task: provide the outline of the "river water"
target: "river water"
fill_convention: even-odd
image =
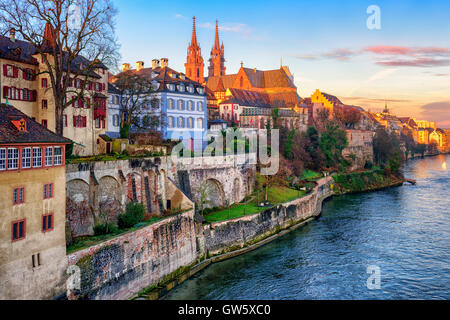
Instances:
[[[167,299],[257,299],[450,299],[450,174],[447,168],[450,164],[450,155],[411,160],[404,167],[405,176],[417,180],[417,186],[407,185],[378,192],[336,197],[324,203],[322,216],[317,220],[257,250],[223,262],[212,265],[185,282],[169,293]],[[376,275],[367,274],[369,267],[379,271],[379,289],[376,289]],[[369,287],[366,280],[371,279]]]

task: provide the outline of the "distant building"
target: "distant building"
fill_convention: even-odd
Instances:
[[[0,229],[0,299],[46,299],[53,298],[66,288],[63,276],[66,251],[65,232],[66,214],[65,210],[66,198],[65,147],[72,142],[53,133],[11,105],[0,104],[0,214],[1,218]]]

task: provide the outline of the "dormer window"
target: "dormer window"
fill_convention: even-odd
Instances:
[[[170,91],[174,91],[175,89],[175,85],[173,84],[168,84],[167,86]]]
[[[14,121],[14,120],[10,122],[17,128],[18,131],[22,132],[26,132],[26,122],[25,118],[22,118],[22,119]]]
[[[185,75],[181,74],[180,77],[180,79],[185,80],[186,79]]]
[[[185,90],[185,86],[182,84],[181,84],[176,87],[178,87],[178,91],[180,92],[184,92]]]
[[[187,89],[189,93],[193,93],[194,92],[194,88],[191,84]]]
[[[158,90],[160,86],[160,83],[157,81],[152,81],[152,86],[154,90]]]
[[[197,87],[197,91],[199,94],[203,94],[204,93],[204,89],[200,87],[198,89]]]

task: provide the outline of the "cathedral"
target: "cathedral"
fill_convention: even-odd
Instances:
[[[206,86],[207,99],[208,103],[208,117],[210,121],[219,117],[219,112],[220,104],[235,98],[236,92],[248,92],[256,94],[244,94],[249,97],[264,95],[270,103],[271,107],[295,109],[304,107],[302,100],[297,93],[297,88],[294,83],[294,78],[288,67],[281,65],[279,69],[271,70],[262,70],[248,68],[244,67],[242,61],[239,71],[235,74],[226,74],[224,50],[224,43],[220,43],[218,22],[216,20],[215,37],[214,44],[211,50],[207,77],[204,76],[204,61],[201,52],[200,46],[197,40],[195,18],[193,16],[193,21],[192,38],[187,51],[187,59],[185,65],[185,72],[187,77]],[[250,106],[251,102],[247,98],[245,102]],[[241,91],[231,90],[231,89],[238,89]],[[255,105],[259,103],[255,101]]]

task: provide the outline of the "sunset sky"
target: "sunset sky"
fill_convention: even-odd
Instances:
[[[117,20],[117,33],[121,46],[122,62],[134,63],[142,59],[149,66],[153,58],[168,57],[170,67],[183,72],[187,48],[192,32],[192,15],[197,17],[197,35],[205,62],[205,72],[214,39],[215,19],[219,20],[220,40],[224,42],[227,73],[237,73],[241,60],[246,67],[266,70],[279,68],[281,60],[293,72],[300,97],[308,97],[317,89],[337,96],[345,103],[359,105],[372,111],[382,110],[386,101],[392,112],[399,116],[412,116],[428,120],[435,120],[441,128],[450,128],[450,1],[380,1],[376,0],[368,1],[283,1],[174,1],[114,0],[119,12]],[[381,30],[369,30],[365,24],[369,16],[366,11],[371,4],[381,8]]]

